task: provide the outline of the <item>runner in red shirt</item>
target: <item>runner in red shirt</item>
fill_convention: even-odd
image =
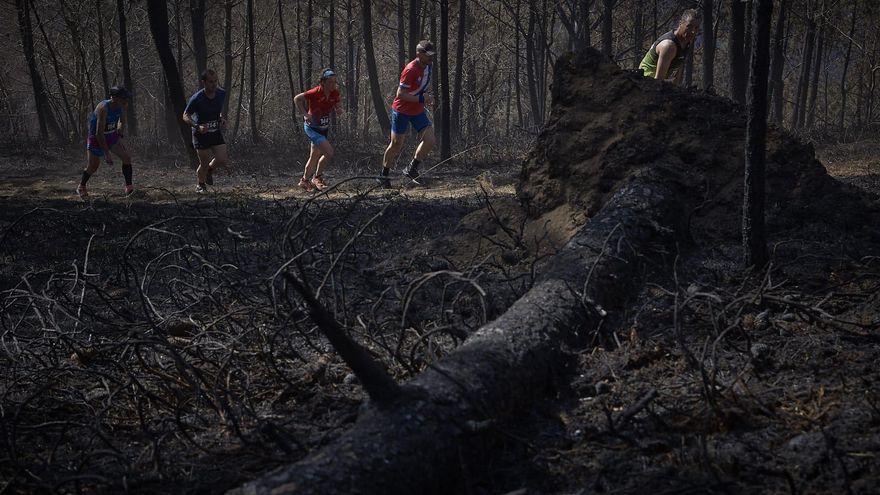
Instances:
[[[392,106],[391,121],[391,141],[384,154],[382,176],[377,180],[384,189],[390,187],[389,172],[404,144],[408,128],[411,122],[421,142],[417,146],[414,158],[404,170],[404,174],[414,181],[419,176],[418,165],[432,150],[436,141],[432,125],[425,109],[425,105],[432,106],[434,102],[433,96],[428,93],[432,75],[432,62],[436,52],[432,43],[426,40],[421,40],[416,47],[416,57],[402,71],[395,99]]]
[[[306,91],[295,96],[294,100],[297,111],[304,116],[304,131],[311,141],[310,154],[298,186],[307,191],[315,189],[324,190],[327,186],[322,176],[322,172],[334,155],[334,150],[327,137],[330,126],[330,113],[335,110],[338,116],[342,114],[341,97],[337,87],[337,78],[335,73],[332,69],[328,68],[322,72],[318,85]],[[307,114],[303,104],[308,106]],[[315,174],[309,179],[311,172]]]

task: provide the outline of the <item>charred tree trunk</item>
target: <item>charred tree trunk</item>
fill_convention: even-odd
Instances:
[[[785,59],[785,37],[786,11],[788,0],[781,0],[779,4],[779,12],[774,32],[773,43],[773,55],[771,63],[770,76],[770,100],[772,103],[772,108],[770,120],[778,125],[782,125],[783,121],[785,99],[784,96],[784,86],[783,75]]]
[[[249,119],[251,130],[252,143],[260,143],[261,141],[257,124],[257,110],[256,87],[258,83],[256,71],[255,52],[254,11],[253,4],[253,0],[247,0],[246,13],[248,47],[250,84],[249,91]]]
[[[807,21],[807,30],[804,42],[803,58],[797,90],[797,96],[795,101],[794,116],[792,120],[794,128],[799,129],[803,127],[805,119],[808,91],[811,74],[811,66],[813,58],[813,53],[815,41],[815,22],[812,12]]]
[[[405,36],[406,32],[405,27],[405,17],[404,0],[397,0],[397,37],[396,35],[397,47],[398,71],[401,71],[405,66],[407,62],[406,41]]]
[[[633,54],[635,55],[633,58],[633,68],[637,69],[641,61],[640,56],[644,54],[644,47],[642,46],[644,37],[643,24],[644,0],[634,0],[633,21]]]
[[[419,9],[420,3],[418,0],[409,0],[409,34],[408,53],[415,53],[415,48],[419,41],[422,37],[419,32],[420,20],[420,13]],[[432,43],[436,43],[436,39],[431,39]]]
[[[841,102],[841,106],[838,121],[838,128],[846,137],[846,129],[845,120],[848,94],[847,79],[851,56],[853,39],[855,31],[858,7],[858,2],[855,0],[853,2],[853,9],[851,25],[848,38],[847,47],[845,54],[840,86]]]
[[[730,6],[731,24],[730,47],[730,98],[744,105],[746,101],[746,89],[747,83],[746,74],[748,62],[745,55],[745,4],[740,0],[731,0]]]
[[[461,110],[463,97],[462,90],[463,73],[465,68],[464,57],[466,22],[467,11],[466,8],[466,0],[459,0],[459,21],[457,37],[456,62],[456,69],[453,90],[451,123],[455,127],[454,136],[457,141],[461,140],[462,134]]]
[[[313,25],[314,21],[313,0],[308,0],[306,6],[306,35],[305,58],[304,66],[305,68],[305,85],[311,85],[313,80],[312,73],[314,62],[314,50]]]
[[[358,94],[356,90],[356,81],[355,77],[356,69],[356,56],[359,50],[359,46],[355,44],[354,39],[352,16],[352,0],[346,0],[346,33],[347,48],[346,52],[347,68],[345,76],[347,92],[346,93],[347,109],[349,121],[349,131],[354,133],[358,126]]]
[[[120,47],[124,85],[131,94],[128,104],[127,111],[127,127],[126,132],[132,135],[136,135],[138,131],[137,106],[137,98],[131,71],[131,64],[128,44],[127,23],[124,0],[117,0],[117,7],[118,25],[120,37]]]
[[[190,159],[191,164],[195,164],[195,152],[190,144],[191,138],[191,130],[182,120],[186,100],[174,56],[169,43],[168,20],[166,2],[161,0],[148,0],[147,3],[150,28],[152,35],[163,69],[166,81],[166,86],[181,137],[181,146]]]
[[[811,129],[815,121],[816,105],[817,100],[824,48],[825,29],[826,23],[823,21],[819,31],[817,42],[815,64],[809,90],[809,95],[805,125],[806,129]]]
[[[747,122],[744,183],[743,230],[744,266],[760,269],[766,265],[768,257],[764,224],[765,202],[765,174],[767,115],[767,84],[769,68],[769,44],[770,22],[773,6],[772,0],[757,0],[757,9],[755,21],[750,87]]]
[[[402,387],[403,395],[395,402],[365,410],[353,428],[325,448],[292,466],[282,467],[231,493],[238,494],[267,494],[286,490],[299,494],[347,493],[351,492],[393,494],[456,492],[455,480],[460,479],[460,449],[485,423],[507,419],[512,413],[532,406],[538,394],[549,393],[553,379],[564,371],[568,347],[584,347],[582,333],[597,327],[603,312],[596,307],[615,308],[622,295],[638,289],[640,260],[650,243],[668,244],[669,240],[661,232],[678,214],[672,182],[647,174],[621,188],[609,202],[566,246],[532,289],[501,316],[474,333],[464,344]]]
[[[602,33],[602,54],[608,57],[613,57],[613,12],[614,0],[603,0]]]
[[[703,49],[702,86],[705,91],[713,91],[714,85],[714,68],[715,50],[714,27],[714,0],[703,0],[702,19],[702,29]]]
[[[49,131],[58,141],[64,141],[64,136],[52,112],[47,92],[37,66],[34,49],[32,26],[30,16],[29,0],[16,0],[15,4],[18,15],[18,22],[21,35],[23,52],[25,57],[31,81],[41,139],[48,140]]]
[[[377,120],[382,130],[383,134],[390,135],[390,120],[385,107],[381,92],[373,43],[372,24],[372,3],[368,0],[362,0],[361,10],[362,18],[362,25],[367,68],[370,88]]]
[[[64,106],[65,114],[67,116],[69,129],[67,135],[75,141],[80,141],[80,137],[82,132],[81,125],[74,116],[72,108],[65,89],[65,83],[62,77],[60,66],[57,55],[49,39],[39,15],[38,11],[32,3],[30,6],[35,19],[40,30],[50,55],[57,82]]]
[[[293,100],[297,93],[293,80],[292,67],[290,59],[289,50],[284,22],[282,0],[277,1],[278,18],[282,36],[283,46],[286,64],[286,72],[290,93],[291,119],[291,123],[294,127],[297,123],[296,116],[296,107]]]
[[[227,93],[224,103],[224,116],[228,115],[232,91],[233,64],[232,45],[232,9],[234,4],[234,0],[226,0],[224,3],[224,88]]]
[[[208,52],[205,31],[205,0],[190,0],[190,14],[192,25],[193,49],[196,66],[196,73],[199,77],[207,68]]]
[[[580,22],[581,26],[579,33],[580,44],[582,51],[591,46],[591,37],[590,33],[591,29],[590,24],[590,11],[593,1],[594,0],[581,0],[580,3],[581,7],[580,12],[581,18]]]
[[[441,93],[440,97],[441,111],[441,128],[440,157],[442,161],[451,158],[451,128],[450,107],[449,96],[450,96],[448,63],[449,59],[448,53],[449,21],[449,4],[448,0],[439,0],[440,4],[440,65]]]
[[[97,26],[98,50],[99,63],[101,70],[102,81],[105,95],[109,95],[110,83],[106,63],[106,58],[104,38],[104,31],[102,10],[102,4],[101,0],[95,0],[95,10],[94,14]]]

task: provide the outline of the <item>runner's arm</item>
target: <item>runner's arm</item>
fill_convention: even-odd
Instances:
[[[655,76],[656,79],[664,80],[667,79],[667,73],[672,61],[676,55],[676,48],[674,43],[670,40],[665,40],[657,45],[656,50],[658,54],[658,58]]]
[[[304,121],[308,122],[308,118],[307,111],[305,105],[306,99],[305,92],[303,92],[298,94],[294,97],[294,101],[296,109],[298,113],[303,115]]]
[[[427,105],[432,105],[434,101],[433,95],[426,93],[421,94],[423,95],[414,95],[405,91],[404,88],[398,87],[396,97],[403,101],[410,102],[421,102]]]
[[[191,114],[184,112],[182,116],[182,120],[188,125],[193,128],[199,133],[203,133],[203,126],[195,123],[192,119]]]

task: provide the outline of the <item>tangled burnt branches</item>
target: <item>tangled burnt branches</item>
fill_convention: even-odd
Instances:
[[[508,288],[510,273],[491,274],[491,262],[475,267],[456,265],[429,250],[426,239],[450,228],[477,203],[426,203],[391,197],[376,197],[358,192],[350,195],[319,196],[305,201],[272,202],[236,197],[206,201],[124,205],[99,200],[80,210],[60,201],[51,208],[24,205],[0,218],[3,257],[0,330],[2,460],[0,474],[13,492],[98,490],[158,493],[196,489],[223,490],[283,462],[294,460],[329,440],[354,419],[362,394],[356,382],[307,318],[302,302],[280,275],[291,270],[305,280],[338,322],[400,379],[415,373],[451,348],[498,310],[494,287]]]

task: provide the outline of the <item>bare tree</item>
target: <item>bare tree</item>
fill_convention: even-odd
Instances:
[[[134,136],[138,133],[137,104],[137,100],[134,82],[131,72],[131,65],[128,42],[127,25],[127,20],[124,0],[117,0],[117,8],[118,26],[120,38],[120,47],[123,77],[124,84],[131,94],[128,105],[127,114],[127,121],[128,129],[125,130]]]
[[[450,93],[449,82],[448,60],[449,14],[449,0],[439,0],[440,4],[440,65],[439,69],[441,81],[441,92],[440,96],[441,110],[441,128],[440,157],[442,161],[451,158],[451,146],[450,139],[451,135],[450,122],[450,108],[449,97]]]
[[[256,71],[255,52],[254,11],[253,4],[255,0],[247,0],[246,9],[247,34],[249,50],[249,72],[250,76],[249,101],[249,118],[251,130],[252,143],[260,143],[261,141],[256,119],[257,109],[256,87],[258,83]]]
[[[50,107],[48,95],[38,69],[34,50],[33,33],[29,10],[29,0],[16,0],[15,3],[18,15],[18,22],[22,40],[22,45],[29,72],[37,114],[41,138],[47,140],[50,131],[59,141],[63,139],[63,135]]]
[[[775,25],[773,40],[773,53],[770,72],[770,99],[772,106],[770,120],[775,123],[781,125],[783,120],[785,99],[784,96],[784,86],[783,75],[785,60],[785,34],[786,12],[788,0],[780,0],[776,26]]]
[[[110,83],[106,63],[106,58],[104,38],[104,31],[102,10],[102,4],[101,0],[95,0],[94,15],[97,26],[98,48],[98,55],[104,91],[104,95],[109,95]]]
[[[283,11],[284,7],[281,0],[277,0],[277,4],[278,18],[282,35],[283,47],[286,64],[286,72],[290,94],[291,122],[294,126],[296,123],[296,107],[293,100],[297,92],[294,83],[287,39],[284,21]]]
[[[751,74],[749,92],[744,182],[743,230],[744,266],[749,267],[762,268],[768,261],[764,221],[765,191],[765,175],[767,116],[767,91],[768,87],[770,22],[773,6],[773,0],[757,0],[757,8],[755,20],[753,51],[751,58]]]
[[[374,53],[372,27],[372,6],[370,0],[362,0],[362,9],[361,7],[364,45],[369,82],[375,111],[378,122],[384,134],[390,134],[390,121],[382,97],[378,76],[378,72]]]
[[[603,0],[602,33],[602,41],[601,50],[602,54],[608,57],[613,57],[613,9],[615,0]]]
[[[703,0],[702,5],[702,39],[703,45],[702,68],[702,86],[704,90],[709,91],[713,90],[714,84],[715,42],[714,33],[714,0]]]
[[[208,52],[205,31],[205,17],[206,11],[205,4],[205,0],[190,0],[189,3],[190,16],[192,24],[193,49],[196,66],[196,73],[201,74],[207,68]]]
[[[746,97],[746,87],[748,80],[746,77],[748,61],[746,57],[745,48],[745,35],[746,13],[745,3],[741,0],[731,0],[730,5],[730,20],[731,24],[730,33],[730,54],[729,59],[730,85],[729,89],[731,98],[740,103],[745,103]]]
[[[459,19],[457,36],[456,59],[456,69],[453,90],[451,124],[455,126],[454,136],[457,140],[461,138],[462,134],[460,114],[461,116],[462,96],[462,83],[465,64],[464,63],[466,24],[467,11],[466,0],[459,0]]]

